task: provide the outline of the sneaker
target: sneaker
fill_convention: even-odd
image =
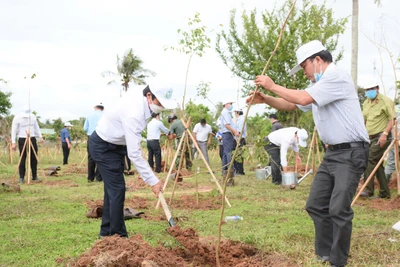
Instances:
[[[24,178],[20,178],[19,181],[20,183],[24,183]]]
[[[329,262],[329,256],[318,256],[316,260],[316,261],[324,263],[327,262]]]
[[[38,177],[34,177],[33,179],[32,177],[32,180],[37,181],[40,179]]]
[[[365,198],[371,197],[373,195],[368,194],[368,193],[364,191],[362,192],[361,192],[359,196]]]
[[[95,180],[92,180],[88,179],[88,183],[91,183]]]

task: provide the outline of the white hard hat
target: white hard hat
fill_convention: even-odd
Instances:
[[[306,59],[315,54],[322,51],[326,50],[326,49],[322,44],[321,42],[317,40],[312,40],[314,41],[309,42],[298,48],[296,52],[297,64],[291,71],[290,69],[289,75],[292,75],[301,70],[301,68],[300,64],[304,62]]]

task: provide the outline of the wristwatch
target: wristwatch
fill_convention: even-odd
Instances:
[[[382,133],[387,136],[388,136],[388,133],[385,131]]]

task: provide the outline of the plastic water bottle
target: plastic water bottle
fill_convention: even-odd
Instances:
[[[197,174],[201,173],[200,172],[200,167],[197,167]]]
[[[239,221],[243,220],[243,217],[237,216],[239,215],[236,215],[232,216],[226,216],[225,218],[225,222],[232,221]]]

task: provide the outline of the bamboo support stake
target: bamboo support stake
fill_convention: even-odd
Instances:
[[[183,163],[183,159],[185,158],[185,154],[187,147],[187,145],[186,147],[188,140],[186,135],[184,141],[180,159],[178,169],[176,173],[173,188],[171,194],[171,199],[170,197],[169,205],[171,205],[174,194],[176,188]],[[183,139],[183,136],[182,137]],[[179,154],[179,151],[178,152]]]
[[[28,182],[26,183],[30,184],[31,174],[31,146],[32,146],[30,138],[30,132],[27,132],[27,138],[26,138],[28,142],[27,148],[28,148],[27,156],[28,160],[27,175]]]
[[[356,201],[359,197],[359,196],[363,191],[367,185],[374,176],[377,170],[380,166],[384,160],[384,159],[394,144],[396,139],[394,139],[390,144],[381,158],[369,176],[367,180],[366,179],[363,185],[357,194],[352,203],[351,206],[353,206]]]
[[[209,172],[213,179],[216,184],[219,191],[222,195],[225,200],[226,204],[230,207],[231,207],[231,205],[228,199],[225,194],[224,190],[223,189],[219,183],[212,170],[210,166],[206,160],[199,147],[197,143],[195,141],[194,144],[199,154],[206,166]],[[189,130],[188,133],[191,139],[194,140],[193,135],[192,135]]]
[[[86,152],[79,166],[81,167],[85,159],[87,158],[88,154],[87,152]]]
[[[308,166],[310,158],[314,144],[315,133],[316,127],[314,127],[314,131],[312,137],[312,139],[310,143],[309,151],[306,164],[305,171],[306,172],[308,172]]]
[[[269,65],[279,46],[283,35],[284,30],[288,20],[294,9],[297,0],[294,0],[292,4],[291,8],[281,28],[278,39],[276,45],[267,62],[263,70],[262,75],[264,75],[269,66]],[[220,217],[218,227],[218,235],[216,249],[216,263],[217,267],[221,267],[219,256],[220,249],[221,233],[224,212],[225,206],[225,202],[222,202]],[[236,148],[234,152],[226,175],[224,180],[223,197],[225,197],[226,188],[229,172],[232,167],[240,142],[237,142]],[[254,94],[253,94],[249,103],[249,108],[248,108],[244,117],[244,121],[240,133],[243,133],[244,127],[245,127],[249,111],[252,104],[253,104],[254,98],[259,89],[257,85]]]
[[[181,139],[178,145],[177,150],[173,159],[173,160],[170,165],[170,168],[165,181],[163,187],[162,191],[164,192],[166,188],[171,174],[173,169],[174,164],[178,156],[178,153],[181,148],[183,144],[184,139],[182,138]],[[158,209],[160,204],[160,201],[158,200],[156,205],[156,209]],[[186,131],[185,131],[182,136],[183,137],[186,133]]]

